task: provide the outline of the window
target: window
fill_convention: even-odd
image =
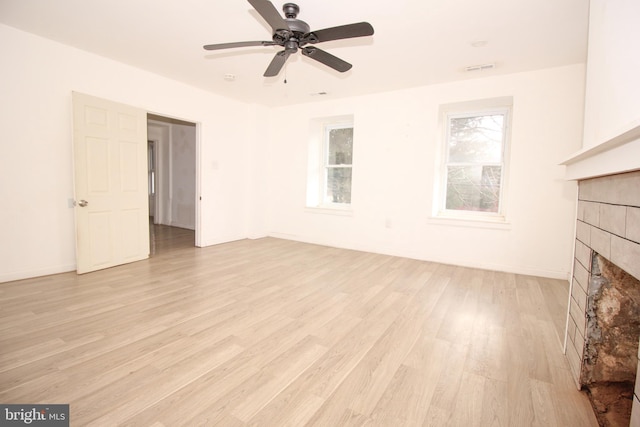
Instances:
[[[446,132],[444,148],[439,207],[438,215],[446,217],[470,217],[490,219],[504,219],[504,201],[506,169],[506,157],[510,106],[476,109],[464,111],[455,108],[445,111],[443,120]],[[477,102],[472,105],[477,107]]]
[[[151,196],[155,195],[156,190],[155,186],[156,182],[155,177],[156,176],[155,171],[156,160],[155,157],[156,149],[155,142],[149,140],[148,143],[148,194]]]
[[[324,148],[324,190],[323,192],[325,204],[351,204],[351,199],[352,166],[353,154],[353,126],[349,125],[332,125],[325,127]]]
[[[307,194],[307,207],[323,209],[327,208],[327,213],[335,213],[339,211],[349,212],[352,199],[352,180],[354,133],[353,116],[341,116],[335,117],[311,120],[311,126],[308,165]]]

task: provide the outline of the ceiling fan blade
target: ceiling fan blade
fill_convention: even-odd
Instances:
[[[371,24],[367,22],[359,22],[361,23],[356,23],[313,31],[303,36],[301,42],[316,43],[342,39],[353,38],[357,37],[370,36],[374,34],[374,30]]]
[[[204,50],[219,50],[224,49],[244,47],[259,46],[270,46],[278,44],[272,41],[247,41],[245,42],[236,42],[216,44],[211,44],[203,46]]]
[[[319,49],[315,47],[306,47],[301,50],[303,55],[320,62],[340,72],[345,72],[352,68],[352,65],[341,59],[323,50]]]
[[[286,51],[281,51],[276,54],[267,68],[263,76],[266,77],[273,77],[278,75],[284,65],[290,54]]]
[[[270,1],[266,0],[247,0],[252,6],[262,17],[271,27],[274,33],[278,30],[288,30],[289,28],[287,23],[275,7]]]

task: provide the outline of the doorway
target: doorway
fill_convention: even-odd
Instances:
[[[168,251],[183,247],[193,247],[197,245],[197,183],[196,179],[197,169],[197,127],[196,123],[149,113],[147,113],[148,158],[149,222],[150,242],[150,255],[153,256],[160,251]]]

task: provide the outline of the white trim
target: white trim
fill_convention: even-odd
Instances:
[[[67,264],[65,265],[53,266],[45,268],[36,269],[19,271],[12,272],[0,275],[0,283],[8,282],[27,279],[58,274],[73,272],[75,277],[75,272],[77,267],[76,264]]]
[[[310,130],[308,148],[307,171],[307,188],[305,208],[314,213],[326,213],[340,215],[344,215],[336,212],[349,212],[352,203],[332,203],[326,201],[327,174],[325,170],[329,167],[338,168],[350,168],[352,172],[352,181],[351,186],[353,190],[353,161],[355,149],[355,128],[353,115],[344,115],[314,119],[310,120]],[[327,165],[328,147],[328,136],[330,131],[334,129],[344,129],[349,128],[354,129],[354,133],[352,149],[352,165]]]
[[[578,208],[579,202],[579,189],[580,188],[576,189],[575,202],[575,210],[574,217],[577,219],[574,221],[573,240],[573,244],[571,262],[571,268],[568,279],[569,283],[569,287],[568,296],[566,316],[565,323],[565,331],[563,341],[563,355],[564,353],[566,356],[568,336],[569,330],[568,331],[569,325],[571,309],[571,304],[573,285],[573,280],[575,264],[577,229]]]
[[[621,137],[612,142],[603,144],[584,151],[570,159],[560,164],[566,166],[565,177],[566,180],[580,180],[640,170],[640,138],[628,140]],[[633,136],[636,131],[628,133]]]
[[[640,138],[640,123],[638,125],[627,130],[595,146],[584,148],[574,154],[569,158],[562,162],[561,165],[570,165],[584,160],[588,158],[617,147]]]
[[[451,226],[461,227],[480,228],[504,230],[511,230],[512,224],[506,220],[503,216],[487,216],[487,217],[463,215],[457,216],[450,215],[450,216],[441,215],[439,216],[432,216],[428,217],[427,222],[434,225]]]
[[[168,129],[167,152],[171,154],[173,148],[172,121],[182,122],[181,124],[195,126],[195,217],[194,225],[195,229],[195,240],[194,245],[197,247],[204,247],[208,245],[203,241],[202,220],[202,203],[201,199],[202,189],[202,123],[157,112],[147,111],[147,125],[151,124],[155,127]],[[170,208],[168,213],[163,211],[163,203],[156,203],[156,212],[161,223],[184,228],[191,229],[191,227],[183,224],[175,223],[173,221]],[[157,167],[164,159],[158,145],[156,145],[156,194],[163,194],[162,181],[162,173],[163,169]],[[173,191],[171,179],[166,195],[169,201],[169,206],[172,206],[172,199]],[[167,167],[169,176],[173,175],[173,166],[172,155],[169,155],[168,163]],[[170,120],[168,122],[157,120],[153,118],[149,118],[149,114]],[[160,141],[155,139],[156,144]]]
[[[508,265],[489,263],[481,263],[471,260],[461,260],[458,258],[453,258],[437,256],[426,256],[418,254],[414,252],[405,252],[383,246],[364,245],[353,242],[355,244],[337,244],[333,241],[329,242],[319,238],[312,238],[303,235],[273,232],[269,232],[267,236],[276,238],[313,244],[379,254],[407,258],[422,261],[453,265],[463,267],[510,273],[515,274],[542,277],[553,279],[566,280],[568,272],[564,271],[559,271],[536,268],[507,266]]]
[[[202,161],[201,157],[202,149],[202,143],[201,132],[202,124],[199,122],[195,122],[196,127],[195,132],[195,152],[196,159],[195,160],[195,198],[196,196],[195,205],[195,241],[194,243],[196,247],[203,247],[202,216],[202,211],[201,213],[202,205],[201,197],[202,191]]]
[[[513,97],[502,97],[490,99],[443,105],[440,109],[439,117],[441,141],[439,145],[439,160],[436,170],[433,210],[429,220],[438,224],[438,219],[449,220],[448,225],[458,225],[460,221],[486,223],[494,224],[493,229],[497,223],[511,227],[506,218],[506,210],[508,194],[508,181],[510,166],[511,127],[513,108]],[[457,118],[491,115],[504,115],[501,156],[501,162],[472,163],[466,162],[456,163],[455,166],[474,165],[495,165],[501,167],[500,182],[500,191],[497,212],[458,210],[446,209],[447,189],[447,172],[450,165],[448,144],[450,137],[450,119]]]
[[[340,216],[353,216],[353,211],[351,205],[343,204],[342,205],[336,204],[331,205],[323,205],[315,207],[311,206],[306,206],[304,209],[306,213],[319,214],[333,215]]]
[[[321,186],[319,199],[321,204],[317,207],[329,207],[345,205],[350,205],[352,202],[339,204],[327,201],[329,169],[351,169],[351,175],[353,178],[353,136],[354,130],[353,121],[348,122],[342,122],[325,124],[323,128],[322,149],[322,154],[321,158],[322,164],[321,170],[323,178],[320,182]],[[341,129],[351,129],[352,137],[352,141],[351,154],[352,160],[351,164],[337,164],[329,163],[329,157],[331,137],[330,139],[331,131]]]

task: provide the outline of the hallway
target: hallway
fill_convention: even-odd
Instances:
[[[167,252],[187,248],[195,248],[195,231],[187,229],[152,223],[152,219],[150,217],[150,256],[152,257],[159,254],[163,254]]]

